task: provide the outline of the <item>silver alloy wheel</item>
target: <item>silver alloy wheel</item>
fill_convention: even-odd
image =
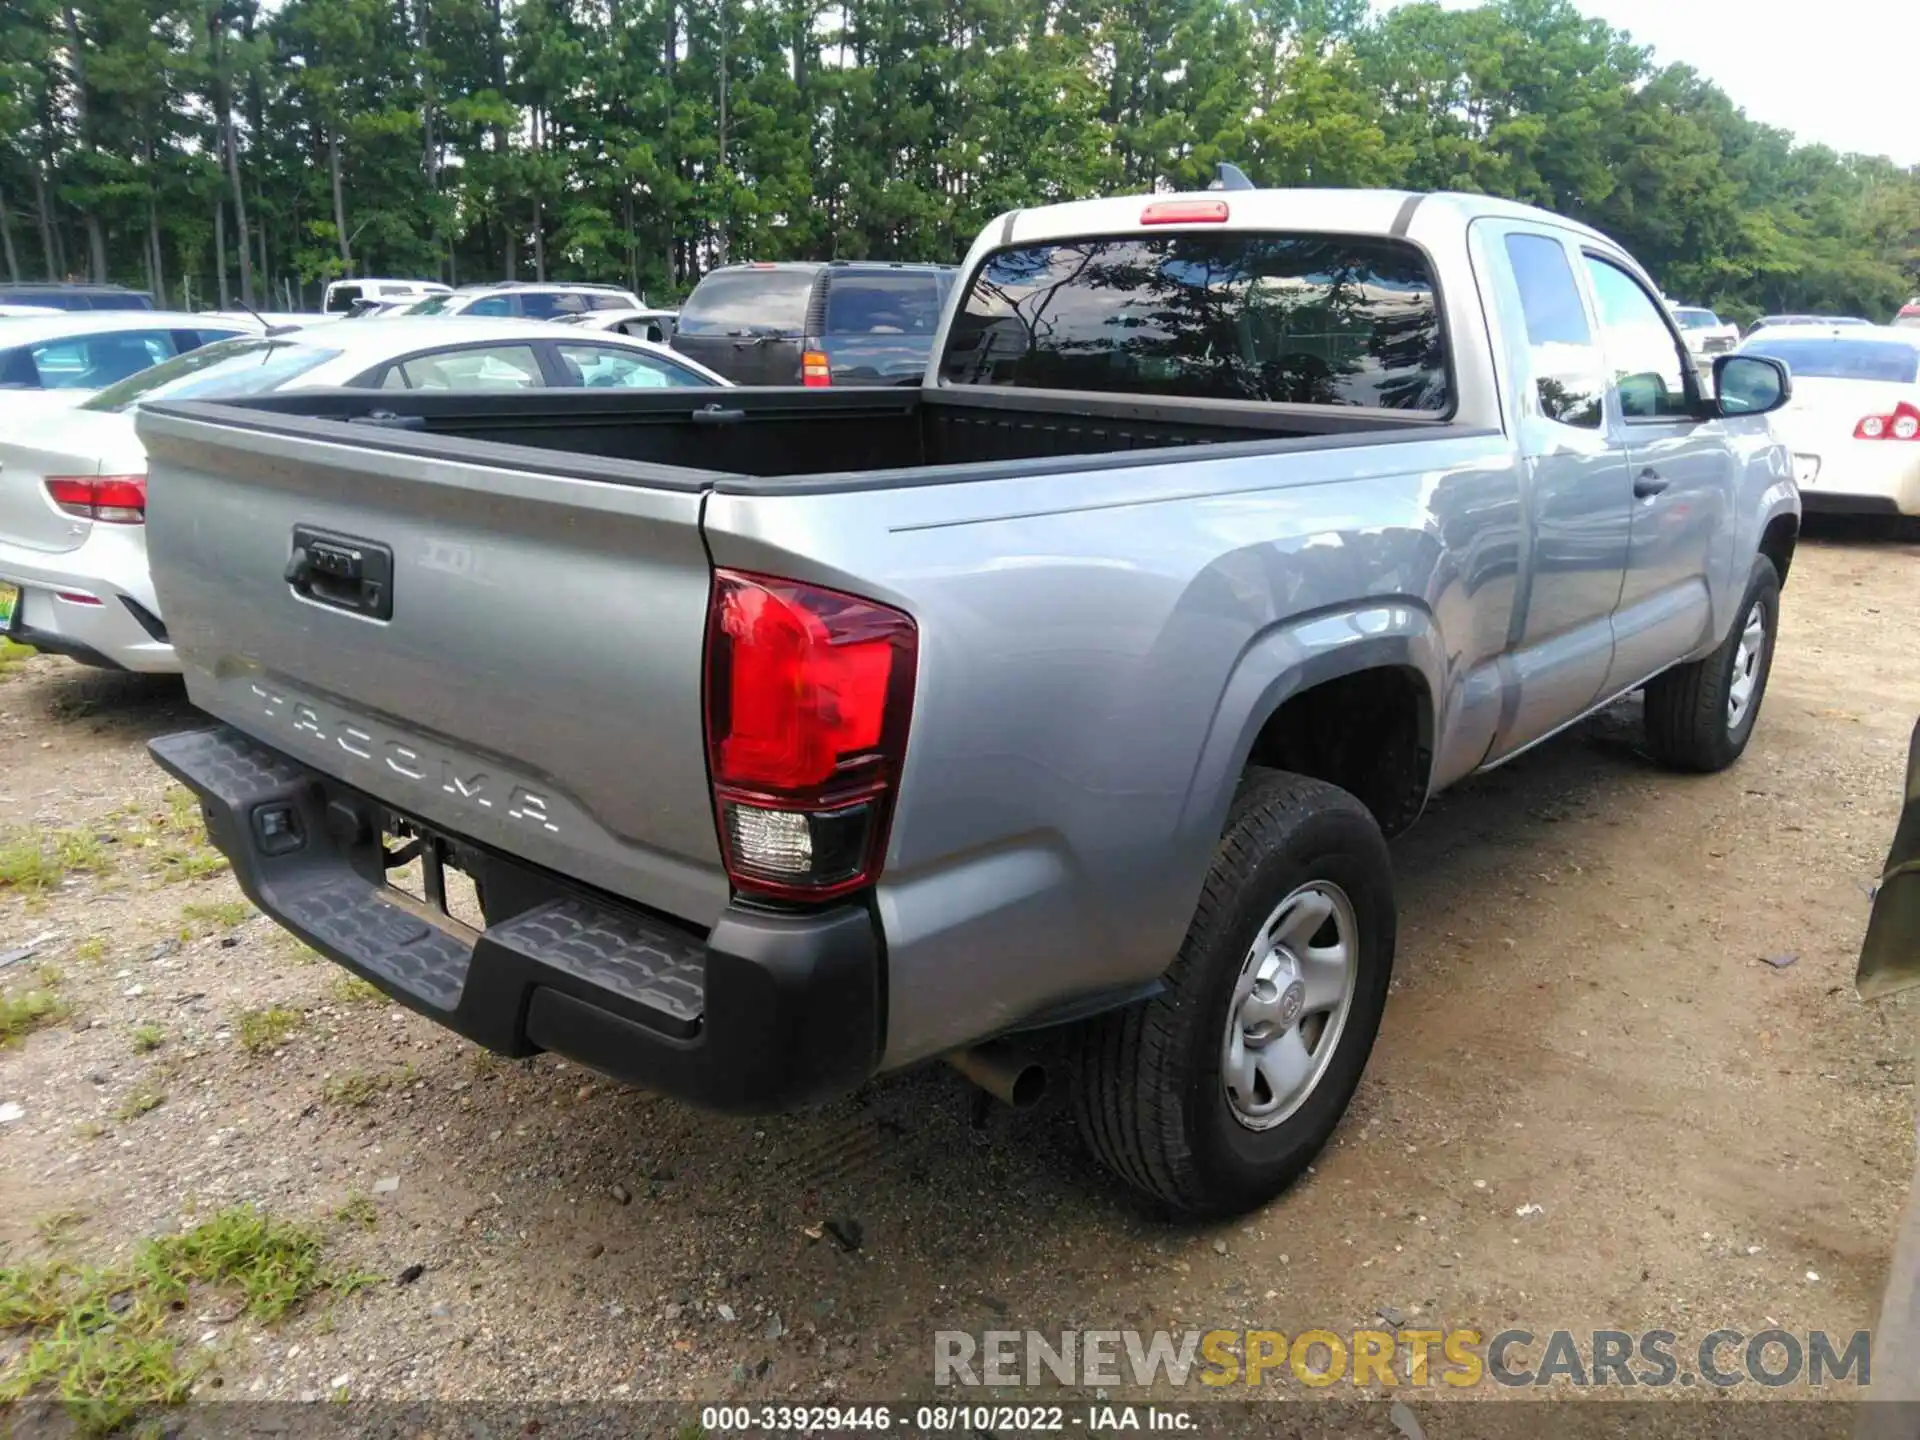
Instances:
[[[1356,987],[1359,949],[1358,919],[1352,903],[1338,884],[1318,879],[1298,887],[1276,906],[1256,935],[1243,964],[1231,1001],[1222,1050],[1221,1074],[1229,1109],[1240,1124],[1252,1130],[1267,1130],[1283,1122],[1301,1107],[1326,1071],[1351,1010]]]
[[[1728,713],[1727,724],[1729,731],[1737,731],[1751,708],[1758,683],[1760,669],[1766,643],[1766,616],[1764,606],[1757,601],[1749,609],[1734,657],[1731,682],[1728,694]]]

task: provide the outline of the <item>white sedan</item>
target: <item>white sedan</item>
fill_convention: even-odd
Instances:
[[[1805,511],[1920,517],[1920,331],[1887,327],[1797,325],[1758,331],[1744,342],[1740,351],[1774,357],[1789,366],[1794,393],[1789,404],[1771,417],[1774,432],[1791,451]]]
[[[662,347],[618,334],[583,333],[541,321],[408,318],[324,325],[309,331],[251,336],[208,346],[138,373],[66,412],[0,431],[0,635],[90,664],[144,672],[177,673],[179,666],[155,597],[145,552],[146,456],[135,433],[133,412],[140,402],[162,398],[212,400],[294,389],[345,387],[496,393],[552,387],[638,388],[725,387],[728,380]]]
[[[61,311],[0,319],[0,434],[13,422],[75,405],[96,391],[167,359],[219,340],[262,332],[261,321],[249,318],[139,310]]]

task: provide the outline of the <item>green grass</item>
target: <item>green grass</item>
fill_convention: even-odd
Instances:
[[[248,1054],[257,1054],[279,1048],[291,1034],[305,1023],[305,1016],[299,1011],[276,1005],[263,1010],[242,1011],[237,1022],[238,1041]]]
[[[143,1024],[135,1027],[131,1033],[131,1045],[136,1054],[145,1054],[157,1049],[164,1043],[167,1037],[165,1031],[156,1026]]]
[[[162,882],[170,884],[203,880],[225,872],[229,866],[226,857],[216,850],[203,845],[171,845],[163,848],[154,858]]]
[[[29,990],[15,994],[0,995],[0,1049],[15,1044],[28,1034],[57,1022],[69,1013],[69,1008],[59,996],[47,990]]]
[[[198,1285],[238,1293],[251,1317],[270,1324],[319,1293],[343,1295],[372,1282],[373,1276],[337,1272],[324,1264],[322,1232],[243,1206],[225,1210],[182,1234],[145,1240],[129,1264],[112,1268],[87,1267],[56,1259],[0,1269],[0,1331],[21,1332],[25,1346],[0,1374],[0,1405],[35,1395],[59,1399],[80,1432],[100,1436],[122,1428],[149,1409],[185,1402],[205,1359],[183,1357],[166,1324],[169,1315]]]
[[[232,930],[256,914],[253,906],[244,899],[219,901],[189,901],[181,907],[178,937],[183,943],[204,934]]]
[[[117,1113],[120,1120],[129,1122],[151,1112],[165,1102],[165,1093],[149,1087],[140,1087],[131,1092],[123,1102]]]
[[[378,1220],[378,1208],[369,1196],[361,1192],[355,1192],[333,1212],[333,1219],[339,1223],[370,1231],[376,1227]]]
[[[35,1222],[35,1228],[42,1241],[49,1245],[56,1245],[70,1232],[84,1223],[88,1217],[85,1212],[72,1209],[52,1212],[42,1216]]]
[[[90,936],[77,945],[74,953],[75,959],[84,963],[97,963],[105,958],[107,953],[107,946],[105,938],[101,936]]]
[[[214,926],[224,929],[231,929],[243,923],[256,913],[251,903],[243,899],[205,902],[201,901],[187,902],[181,909],[182,918],[190,923]]]
[[[384,993],[363,978],[350,974],[343,974],[329,985],[328,992],[332,999],[340,1003],[349,1004],[376,1003],[386,1000]]]
[[[392,1076],[364,1071],[352,1071],[328,1079],[323,1086],[323,1096],[328,1102],[352,1108],[363,1108],[392,1085]]]
[[[0,678],[4,678],[22,666],[37,653],[33,648],[5,638],[0,638]]]
[[[39,835],[17,835],[0,844],[0,888],[11,888],[24,892],[46,891],[55,887],[71,872],[102,874],[112,868],[111,848],[89,829],[72,829]]]

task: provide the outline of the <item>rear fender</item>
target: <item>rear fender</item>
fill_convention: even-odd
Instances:
[[[1445,683],[1445,656],[1432,615],[1422,606],[1403,600],[1369,606],[1328,611],[1293,619],[1260,633],[1241,655],[1224,688],[1192,781],[1180,821],[1181,853],[1212,856],[1255,742],[1267,722],[1290,697],[1332,680],[1370,670],[1404,668],[1420,675],[1429,700],[1423,741],[1430,757],[1437,749],[1432,731]]]

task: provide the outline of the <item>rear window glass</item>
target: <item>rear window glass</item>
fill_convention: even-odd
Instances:
[[[1844,339],[1770,339],[1744,346],[1745,353],[1757,354],[1783,361],[1794,376],[1899,383],[1913,383],[1920,372],[1920,348],[1896,342]]]
[[[943,290],[934,273],[915,274],[833,274],[829,282],[825,327],[828,334],[897,334],[930,335],[937,329],[943,302]]]
[[[1440,411],[1452,401],[1442,331],[1430,270],[1418,249],[1400,242],[1366,237],[1233,233],[1181,234],[1061,242],[1000,252],[986,260],[955,318],[942,364],[943,378],[952,383]]]
[[[700,281],[683,307],[677,329],[684,335],[758,334],[799,335],[803,330],[815,272],[811,270],[762,270],[749,268],[713,271]]]
[[[521,312],[526,317],[546,319],[565,314],[585,314],[590,308],[588,297],[576,292],[536,292],[521,292]]]
[[[248,337],[207,345],[156,366],[100,392],[81,405],[84,410],[123,411],[139,401],[162,398],[224,398],[270,392],[338,355],[340,351],[284,339]]]

